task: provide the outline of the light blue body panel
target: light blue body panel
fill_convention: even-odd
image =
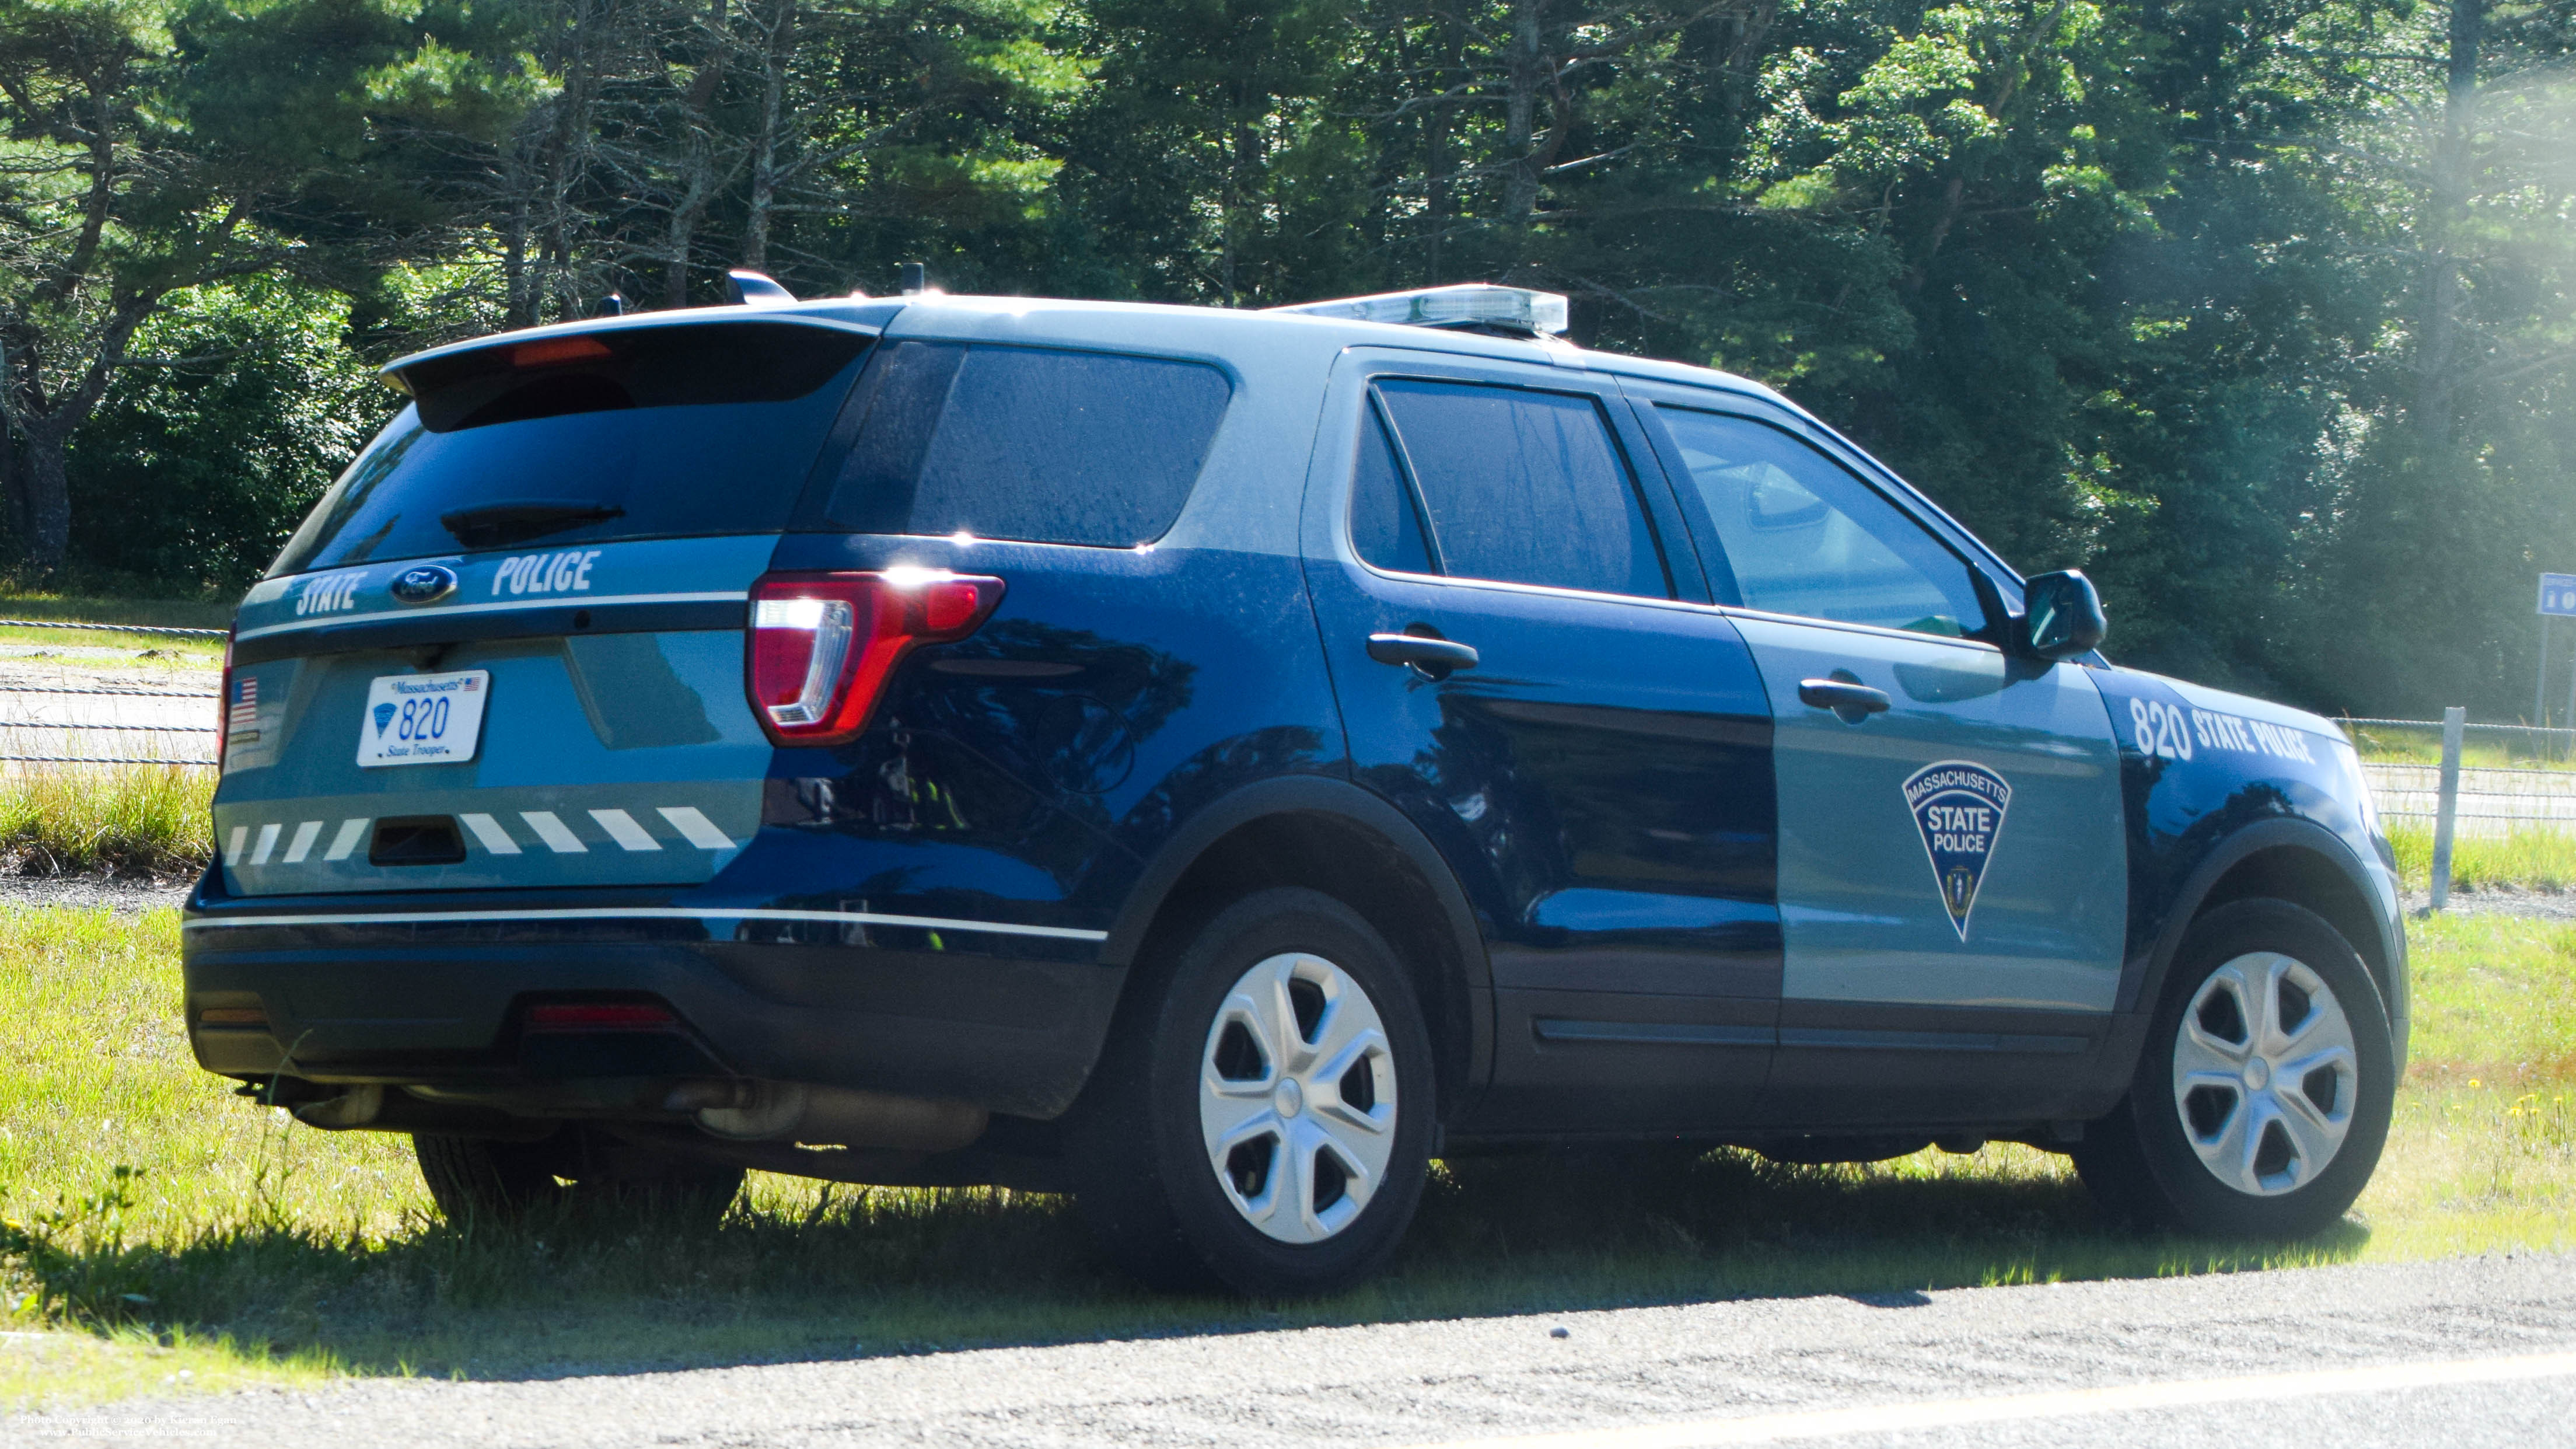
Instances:
[[[712,878],[755,834],[770,748],[744,695],[744,636],[736,614],[734,627],[562,634],[421,647],[357,647],[238,666],[233,698],[253,697],[234,718],[214,818],[226,889],[237,895],[457,888],[693,884]],[[463,614],[490,628],[525,610],[643,610],[665,605],[738,606],[777,544],[767,536],[612,542],[576,550],[517,550],[441,560],[461,576],[449,598],[417,608],[395,602],[386,584],[418,559],[263,582],[244,606],[240,639],[247,643],[388,616],[400,622]],[[490,670],[490,690],[475,756],[460,763],[362,767],[357,762],[371,681],[386,675]],[[375,820],[412,815],[456,815],[465,827],[466,860],[450,865],[371,866],[366,848]]]
[[[383,617],[419,620],[500,615],[542,606],[610,607],[741,601],[749,585],[767,566],[778,536],[770,533],[745,536],[630,540],[569,548],[519,547],[489,552],[401,559],[263,580],[248,592],[237,614],[235,640],[239,645]],[[460,582],[451,596],[425,605],[402,605],[388,589],[400,573],[426,563],[453,568]],[[256,768],[269,762],[256,750],[232,753],[232,768]]]
[[[2117,1000],[2127,916],[2127,873],[2118,749],[2089,671],[2072,663],[2037,669],[2009,662],[1992,646],[1897,631],[1745,613],[1734,617],[1760,669],[1774,709],[1780,832],[1779,893],[1784,941],[1783,999],[2109,1012]],[[2012,791],[1962,934],[1955,926],[1903,786],[1918,770],[1943,761],[1969,761],[2001,775]],[[1853,724],[1799,701],[1799,682],[1838,670],[1890,695],[1894,707]]]

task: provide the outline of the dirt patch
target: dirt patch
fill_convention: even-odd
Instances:
[[[196,877],[192,875],[166,879],[78,874],[46,875],[0,874],[0,907],[66,907],[84,909],[106,907],[126,915],[163,907],[176,908],[184,903]]]

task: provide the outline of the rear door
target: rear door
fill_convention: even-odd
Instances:
[[[1980,637],[1987,623],[1961,549],[1784,412],[1679,394],[1655,397],[1649,416],[1681,479],[1713,578],[1759,665],[1774,710],[1784,954],[1781,1049],[1767,1109],[1778,1122],[1883,1121],[1891,1111],[1967,1116],[2015,1109],[2097,1043],[2116,993],[2127,908],[2118,755],[2102,700],[2082,664],[2014,660]],[[1831,708],[1801,697],[1813,681],[1855,683],[1884,693],[1883,712]]]
[[[1681,1127],[1726,1122],[1749,1110],[1769,1058],[1779,959],[1772,887],[1768,715],[1750,659],[1729,623],[1706,606],[1671,496],[1613,386],[1583,372],[1355,351],[1338,371],[1308,492],[1308,576],[1358,779],[1404,808],[1446,852],[1484,921],[1496,998],[1495,1069],[1476,1122],[1485,1130]],[[1477,650],[1475,666],[1451,671],[1387,662],[1384,636],[1433,635]]]
[[[743,691],[746,588],[763,572],[872,338],[855,329],[766,319],[591,332],[433,356],[403,371],[416,397],[321,501],[237,616],[216,827],[226,890],[239,895],[483,887],[689,884],[707,880],[752,839],[770,749]]]

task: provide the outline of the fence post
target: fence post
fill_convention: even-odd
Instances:
[[[2443,719],[2443,749],[2439,788],[2439,798],[2430,882],[2430,909],[2437,911],[2445,909],[2450,889],[2456,812],[2465,717],[2465,707],[2447,707]]]

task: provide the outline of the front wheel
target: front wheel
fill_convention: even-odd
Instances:
[[[1177,1289],[1221,1286],[1254,1296],[1310,1295],[1345,1285],[1373,1272],[1394,1251],[1413,1215],[1424,1186],[1435,1103],[1428,1036],[1410,982],[1384,940],[1355,911],[1312,890],[1278,889],[1255,894],[1220,913],[1160,972],[1141,975],[1070,1133],[1081,1210],[1112,1255],[1149,1284]]]
[[[2351,945],[2325,919],[2289,902],[2260,898],[2222,905],[2194,923],[2181,946],[2127,1099],[2108,1118],[2092,1124],[2073,1154],[2079,1173],[2096,1200],[2113,1216],[2218,1235],[2283,1238],[2312,1234],[2337,1220],[2366,1186],[2384,1146],[2396,1087],[2391,1031],[2380,993]]]

